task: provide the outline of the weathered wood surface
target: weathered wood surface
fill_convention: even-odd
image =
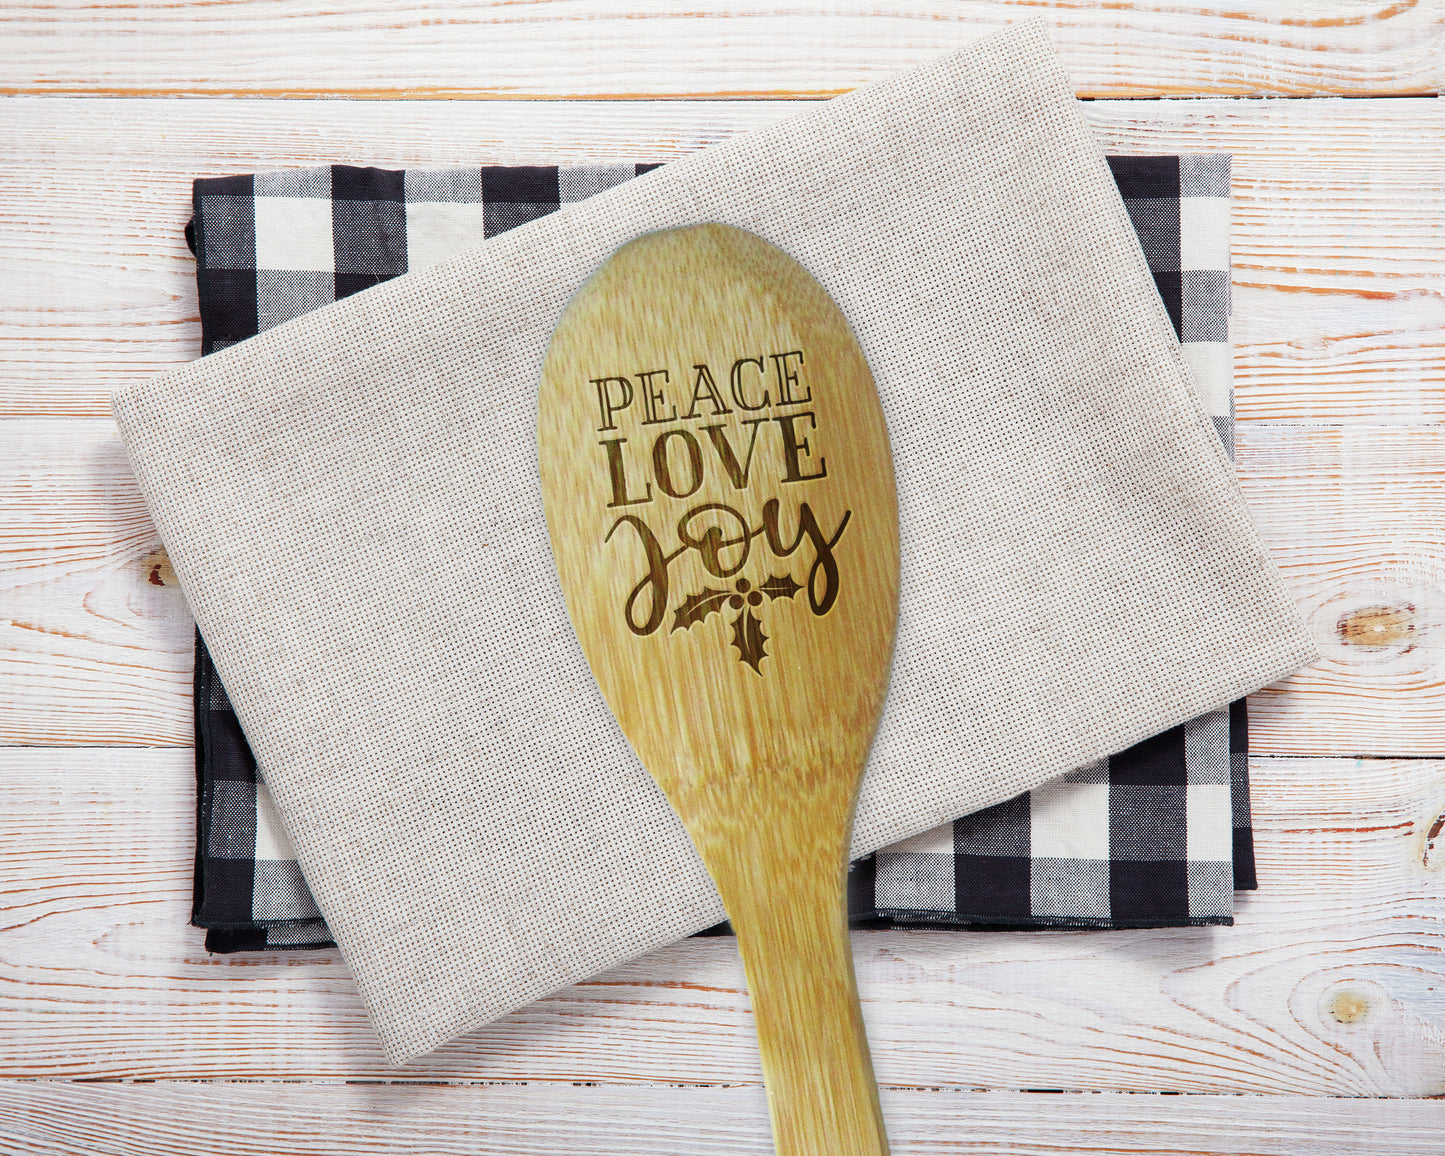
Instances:
[[[1238,468],[1254,517],[1325,651],[1323,663],[1254,698],[1254,749],[1260,754],[1445,756],[1445,595],[1440,544],[1445,541],[1445,429],[1439,426],[1316,427],[1242,423],[1238,436]],[[181,744],[190,742],[191,621],[147,516],[112,423],[105,419],[15,419],[0,426],[0,743]]]
[[[1259,753],[1445,755],[1445,461],[1445,430],[1439,426],[1308,428],[1249,423],[1237,433],[1238,472],[1253,518],[1322,647],[1322,661],[1252,698],[1251,748]]]
[[[1445,219],[1445,102],[1325,101],[1254,102],[1200,101],[1147,106],[1160,111],[1154,117],[1119,115],[1141,107],[1118,103],[1094,104],[1085,111],[1105,148],[1126,153],[1233,152],[1233,318],[1237,416],[1243,421],[1314,424],[1437,423],[1445,419]]]
[[[0,101],[0,268],[0,416],[107,414],[107,391],[197,356],[200,347],[193,264],[182,237],[193,177],[341,160],[385,166],[667,160],[798,111],[788,102],[483,103],[82,100],[24,98]],[[1445,104],[1437,100],[1208,101],[1098,102],[1086,110],[1106,147],[1132,152],[1229,150],[1235,153],[1235,332],[1239,417],[1250,420],[1376,424],[1445,421],[1445,248],[1439,243],[1440,205],[1445,197]]]
[[[26,1084],[0,1082],[0,1154],[42,1151],[57,1156],[254,1156],[332,1156],[383,1152],[463,1156],[491,1153],[531,1156],[564,1152],[572,1156],[770,1156],[763,1095],[756,1087],[527,1087],[482,1085]],[[1057,1156],[1064,1152],[1102,1156],[1359,1156],[1363,1153],[1439,1156],[1445,1124],[1445,1103],[1424,1101],[1402,1103],[1330,1098],[1259,1098],[884,1089],[882,1099],[895,1155],[969,1152],[985,1156]]]
[[[771,0],[740,0],[681,8],[655,0],[545,0],[520,5],[499,0],[445,0],[418,11],[375,2],[332,7],[314,3],[249,0],[181,7],[155,0],[112,7],[87,0],[25,0],[9,6],[4,22],[7,61],[0,68],[0,93],[259,96],[625,98],[641,95],[749,97],[831,95],[976,39],[1017,20],[1042,15],[1081,96],[1417,94],[1439,91],[1440,39],[1445,14],[1433,0],[1241,0],[1202,6],[1181,2],[1093,5],[1057,0],[1026,6],[998,0],[914,0],[883,6],[808,0],[783,6]]]
[[[0,421],[0,743],[190,743],[192,732],[188,722],[194,626],[134,480],[113,423],[106,419]]]
[[[1088,109],[1106,146],[1131,151],[1230,149],[1236,153],[1236,334],[1242,471],[1270,540],[1289,544],[1288,573],[1309,586],[1317,610],[1335,596],[1380,594],[1316,624],[1332,655],[1322,668],[1261,705],[1259,750],[1296,753],[1430,754],[1442,750],[1438,647],[1432,632],[1441,612],[1438,554],[1438,443],[1360,429],[1349,440],[1301,431],[1299,445],[1314,464],[1301,479],[1291,462],[1293,435],[1269,434],[1265,476],[1253,480],[1251,422],[1437,424],[1445,413],[1445,316],[1438,204],[1445,177],[1445,116],[1438,101],[1100,103]],[[193,175],[344,158],[386,165],[672,157],[791,112],[787,103],[496,104],[207,102],[18,99],[1,103],[9,227],[0,236],[0,263],[13,272],[0,287],[0,414],[103,415],[107,389],[189,358],[197,351],[193,266],[180,237]],[[157,569],[152,536],[117,445],[95,426],[4,425],[0,453],[14,485],[0,494],[7,539],[4,560],[6,648],[0,663],[0,742],[187,742],[189,626],[181,603]],[[1410,644],[1388,652],[1361,646],[1355,611],[1407,608]],[[1382,519],[1394,527],[1372,558],[1357,543]],[[1404,445],[1405,460],[1387,450],[1359,470],[1361,447]],[[1402,501],[1399,482],[1408,474],[1416,500]],[[1321,514],[1295,516],[1299,499]]]
[[[853,935],[859,986],[879,1081],[893,1087],[1026,1088],[1413,1096],[1445,1094],[1445,912],[1439,815],[1445,804],[1445,760],[1262,759],[1254,762],[1262,890],[1243,899],[1236,928],[1126,932],[977,934],[862,932]],[[760,1074],[740,964],[730,940],[690,940],[557,994],[398,1070],[386,1066],[345,968],[332,951],[210,957],[198,932],[186,927],[193,823],[190,753],[183,750],[72,750],[0,749],[0,895],[0,1075],[7,1078],[531,1080],[563,1083],[757,1083]]]
[[[386,1067],[335,953],[214,957],[187,926],[192,810],[188,712],[191,625],[105,415],[107,391],[196,355],[193,266],[180,238],[193,176],[334,161],[388,165],[666,160],[795,112],[797,100],[842,91],[1032,13],[1044,13],[1079,90],[1092,96],[1439,92],[1445,7],[1436,0],[1248,0],[1221,8],[913,0],[885,11],[809,2],[783,9],[749,0],[703,9],[574,1],[447,4],[420,12],[237,0],[198,6],[35,0],[1,14],[0,93],[0,134],[0,418],[79,419],[0,422],[0,742],[68,745],[0,751],[0,1076],[0,1152],[342,1151],[767,1152],[767,1129],[741,971],[728,943],[693,940],[556,995],[399,1072]],[[1262,882],[1232,930],[1000,936],[875,933],[855,936],[862,993],[896,1151],[1309,1154],[1440,1153],[1441,1104],[1308,1097],[1445,1094],[1445,1010],[1440,993],[1445,761],[1264,758],[1254,761]],[[1321,665],[1255,701],[1256,750],[1281,754],[1445,754],[1440,665],[1442,453],[1445,359],[1440,207],[1445,181],[1445,114],[1437,101],[1244,101],[1096,102],[1086,110],[1108,148],[1137,152],[1232,150],[1235,154],[1235,316],[1241,473],[1255,513],[1326,650]],[[473,101],[173,101],[133,97],[187,95],[484,97]],[[976,1089],[1038,1087],[1275,1093],[1292,1096],[1029,1095]],[[616,102],[504,100],[566,95],[639,98]],[[74,749],[106,743],[176,744],[171,750]],[[274,1079],[409,1081],[391,1084],[274,1083]],[[158,1085],[72,1083],[87,1078],[167,1080]],[[179,1082],[258,1078],[262,1085]]]

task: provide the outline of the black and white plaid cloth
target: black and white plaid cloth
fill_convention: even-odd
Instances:
[[[1023,796],[890,847],[853,865],[849,903],[855,925],[951,928],[1125,927],[1232,923],[1232,890],[1255,887],[1248,795],[1246,716],[1243,701],[1186,724]],[[334,300],[448,257],[476,243],[620,183],[654,165],[538,166],[393,171],[339,166],[195,181],[193,229],[205,353],[218,350]],[[211,951],[321,947],[331,942],[204,645],[197,636],[195,688],[198,794],[198,833],[193,918]],[[1109,159],[1206,410],[1232,454],[1232,374],[1228,341],[1230,158],[1226,155]]]

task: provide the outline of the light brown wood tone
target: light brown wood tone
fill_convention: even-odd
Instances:
[[[1326,659],[1254,701],[1254,748],[1259,754],[1434,755],[1445,753],[1445,664],[1439,625],[1445,618],[1445,587],[1439,572],[1445,513],[1445,430],[1438,426],[1315,428],[1242,423],[1238,432],[1240,473],[1253,516],[1307,613]],[[0,421],[0,743],[125,744],[189,743],[191,625],[183,599],[159,563],[163,557],[109,420]],[[1380,606],[1396,617],[1385,635],[1375,631]]]
[[[552,550],[572,623],[604,696],[633,747],[678,812],[723,898],[746,967],[777,1150],[785,1156],[869,1156],[887,1151],[853,974],[845,905],[846,852],[858,787],[886,693],[897,615],[899,553],[897,505],[887,430],[868,365],[840,310],[795,260],[751,233],[717,223],[649,233],[622,246],[577,291],[550,338],[538,399],[539,470]]]
[[[0,183],[6,194],[0,256],[0,416],[107,416],[107,391],[195,357],[200,351],[193,264],[182,240],[192,177],[339,160],[384,166],[666,160],[799,111],[791,102],[482,103],[468,102],[319,102],[16,99],[0,102]],[[1309,423],[1414,424],[1445,421],[1445,256],[1437,240],[1445,178],[1445,101],[1229,101],[1093,102],[1084,109],[1106,147],[1134,153],[1227,150],[1235,152],[1235,329],[1238,415],[1243,419]]]
[[[997,0],[911,0],[880,6],[805,0],[784,6],[773,0],[741,0],[681,7],[638,0],[440,1],[419,12],[370,1],[332,9],[318,4],[238,0],[191,7],[146,0],[115,8],[84,0],[31,0],[6,10],[0,92],[297,97],[319,96],[440,98],[832,95],[979,38],[1017,20],[1043,15],[1078,91],[1089,96],[1420,94],[1439,90],[1441,8],[1429,0],[1234,0],[1227,4],[1082,4],[1069,0],[1023,5]]]
[[[1129,932],[980,934],[854,932],[858,979],[877,1075],[885,1088],[1064,1088],[1330,1096],[1438,1096],[1445,1093],[1445,986],[1440,979],[1445,927],[1438,820],[1445,809],[1445,760],[1255,759],[1252,766],[1262,890],[1242,898],[1236,927]],[[57,750],[0,748],[0,1076],[16,1079],[538,1081],[564,1096],[572,1084],[759,1084],[759,1063],[741,965],[730,940],[690,940],[558,993],[399,1070],[386,1065],[352,982],[334,951],[208,957],[197,929],[187,928],[194,819],[189,750]],[[673,1152],[707,1143],[705,1127],[681,1142],[677,1130],[700,1122],[679,1108],[667,1140]],[[556,1132],[541,1151],[574,1152]]]
[[[379,1153],[473,1156],[480,1152],[527,1156],[762,1156],[770,1151],[758,1087],[712,1088],[333,1084],[0,1084],[0,1152],[45,1152],[54,1156],[190,1156],[198,1150],[218,1156],[368,1156]],[[1362,1156],[1438,1156],[1445,1123],[1445,1102],[1389,1102],[1334,1098],[1171,1097],[1142,1094],[1065,1094],[887,1089],[882,1100],[897,1153],[988,1156],[1240,1156]],[[679,1144],[677,1120],[699,1121],[685,1148]]]

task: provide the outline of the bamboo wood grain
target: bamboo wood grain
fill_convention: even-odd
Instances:
[[[253,0],[183,8],[152,0],[115,7],[84,0],[31,0],[7,9],[3,30],[8,49],[0,75],[0,92],[144,96],[221,95],[260,97],[628,99],[643,95],[746,97],[832,95],[969,42],[1024,17],[1043,15],[1077,90],[1085,96],[1288,95],[1313,94],[1379,95],[1426,94],[1439,91],[1441,10],[1427,0],[1234,0],[1227,4],[1087,5],[1058,0],[1023,7],[1000,0],[910,0],[885,7],[808,0],[783,6],[772,0],[735,0],[680,8],[638,0],[546,0],[520,5],[498,0],[442,0],[416,13],[373,1],[332,8],[307,1],[282,5]]]
[[[793,102],[506,103],[194,101],[24,98],[0,101],[0,180],[6,191],[0,256],[0,416],[107,416],[106,392],[192,358],[200,351],[193,265],[182,238],[193,177],[341,160],[386,166],[666,160],[797,112]],[[1445,103],[1430,100],[1092,102],[1084,109],[1106,149],[1136,153],[1227,150],[1235,153],[1234,330],[1239,418],[1293,423],[1416,424],[1445,422],[1445,253],[1435,239],[1445,178]]]
[[[1445,806],[1445,760],[1255,759],[1252,768],[1262,890],[1241,898],[1236,927],[1113,932],[976,934],[855,932],[857,975],[878,1076],[884,1088],[1051,1088],[1336,1096],[1437,1096],[1445,1093],[1445,986],[1438,982],[1445,946],[1439,817]],[[399,1070],[386,1065],[352,982],[334,951],[209,957],[189,927],[193,772],[190,750],[0,749],[0,1076],[16,1079],[301,1080],[540,1082],[562,1095],[574,1084],[759,1084],[759,1060],[740,961],[730,940],[690,940],[562,991]],[[679,1107],[668,1139],[678,1152],[677,1127],[701,1123]]]
[[[858,788],[886,693],[897,615],[899,559],[898,516],[888,435],[868,365],[841,312],[797,262],[753,234],[717,223],[650,233],[624,244],[580,288],[558,322],[546,354],[538,400],[538,465],[553,554],[571,621],[603,694],[632,746],[678,813],[722,897],[747,971],[775,1141],[781,1156],[882,1156],[887,1147],[854,979],[844,899],[848,840]]]
[[[690,1156],[760,1156],[770,1151],[759,1088],[555,1087],[340,1084],[24,1084],[0,1082],[0,1152],[46,1152],[54,1156],[186,1156],[198,1150],[218,1156],[367,1156],[378,1153],[472,1156],[481,1151],[520,1156],[678,1156],[677,1119],[702,1122],[686,1149]],[[961,1090],[884,1089],[882,1102],[900,1153],[951,1154],[963,1149],[979,1156],[1138,1156],[1239,1156],[1351,1156],[1377,1152],[1400,1156],[1439,1156],[1445,1102],[1309,1098],[1017,1093]]]

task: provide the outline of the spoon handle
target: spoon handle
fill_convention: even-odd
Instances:
[[[846,863],[838,846],[811,854],[769,840],[761,846],[750,839],[723,871],[713,870],[739,942],[752,1003],[776,1151],[781,1156],[887,1156],[888,1148],[857,992],[846,910]]]

